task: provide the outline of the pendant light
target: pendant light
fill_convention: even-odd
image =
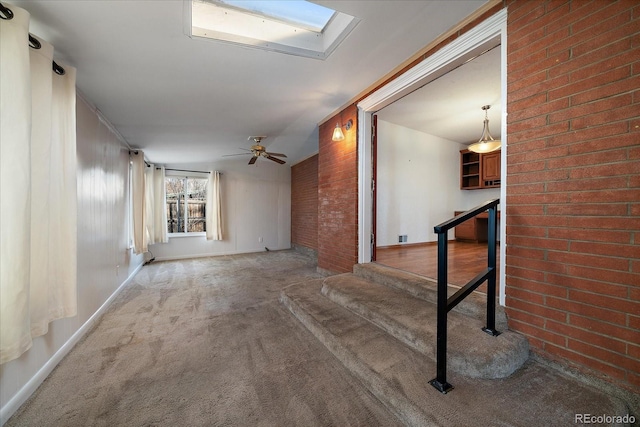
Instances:
[[[488,109],[490,109],[490,105],[486,105],[481,108],[485,111],[484,127],[482,135],[479,141],[475,143],[468,146],[468,150],[477,153],[487,153],[495,151],[501,148],[501,141],[493,138],[490,133],[489,128]]]

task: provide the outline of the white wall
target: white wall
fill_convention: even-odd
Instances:
[[[500,197],[500,189],[460,190],[459,152],[466,146],[448,140],[400,126],[378,119],[377,171],[377,246],[398,245],[398,235],[408,235],[406,244],[437,241],[437,236],[433,231],[434,226],[453,217],[455,211],[469,209],[487,200]],[[451,229],[449,239],[455,238]]]
[[[97,112],[79,97],[77,101],[78,217],[78,313],[75,317],[58,320],[51,323],[47,334],[34,340],[32,348],[23,354],[20,358],[0,366],[0,424],[4,423],[8,418],[31,394],[66,353],[99,317],[98,311],[103,305],[136,270],[142,264],[142,257],[133,255],[128,248],[128,171],[129,161],[128,150],[104,121],[100,121]]]
[[[265,251],[265,246],[271,250],[287,249],[291,247],[291,184],[290,164],[280,165],[266,159],[260,159],[253,165],[248,165],[249,156],[239,156],[226,159],[215,164],[164,165],[168,168],[203,171],[217,170],[223,173],[221,180],[221,191],[224,241],[207,241],[204,235],[171,237],[169,243],[150,245],[150,249],[157,260],[175,259],[204,256]]]

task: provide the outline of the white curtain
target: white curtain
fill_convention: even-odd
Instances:
[[[52,71],[53,47],[40,39],[41,49],[36,50],[29,48],[28,38],[29,14],[23,9],[11,6],[14,16],[11,20],[0,19],[0,230],[2,236],[0,248],[0,363],[5,363],[18,357],[32,345],[32,338],[47,333],[49,321],[63,317],[74,316],[77,310],[77,198],[76,175],[75,98],[75,68],[61,64],[66,72],[61,76]]]
[[[168,243],[167,220],[166,195],[165,174],[165,166],[153,168],[153,178],[154,200],[153,212],[154,230],[154,239],[155,243]]]
[[[165,167],[157,167],[153,164],[149,164],[146,168],[144,177],[145,181],[145,236],[147,245],[152,244],[168,242],[166,214],[165,172]]]
[[[223,240],[221,206],[220,179],[220,173],[217,171],[210,171],[207,189],[207,199],[205,217],[206,215],[206,236],[207,240]]]
[[[144,152],[140,151],[132,151],[130,155],[132,167],[132,195],[133,229],[133,242],[135,255],[147,252],[147,245],[145,221],[146,216],[145,211],[145,173]]]
[[[155,195],[154,188],[154,172],[155,168],[153,164],[146,165],[144,172],[144,212],[145,216],[144,220],[145,232],[145,243],[143,246],[148,250],[148,244],[155,244],[154,204],[154,199]]]

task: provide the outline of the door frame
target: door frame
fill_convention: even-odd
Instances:
[[[459,66],[489,49],[500,45],[501,53],[501,102],[504,107],[501,116],[501,138],[502,142],[501,159],[501,184],[500,257],[499,297],[501,306],[505,304],[506,206],[507,166],[507,141],[506,122],[507,110],[506,82],[507,10],[503,9],[476,26],[401,75],[383,86],[358,103],[358,253],[358,263],[370,263],[372,258],[371,237],[374,231],[374,220],[373,209],[375,205],[371,189],[373,167],[371,135],[372,115],[381,109]]]

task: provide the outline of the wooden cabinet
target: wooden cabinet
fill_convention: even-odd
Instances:
[[[479,243],[488,241],[488,213],[484,212],[471,219],[470,219],[455,227],[455,239],[459,241],[472,242]],[[455,211],[454,214],[456,216],[463,213],[463,211]],[[500,218],[500,212],[498,212],[497,216],[498,222]]]
[[[460,183],[461,189],[470,189],[481,188],[481,171],[480,154],[472,152],[468,150],[462,150],[460,158],[461,158],[461,178]]]
[[[460,188],[468,190],[487,188],[499,188],[501,176],[501,154],[500,150],[494,152],[482,154],[475,153],[463,149],[460,153]]]

